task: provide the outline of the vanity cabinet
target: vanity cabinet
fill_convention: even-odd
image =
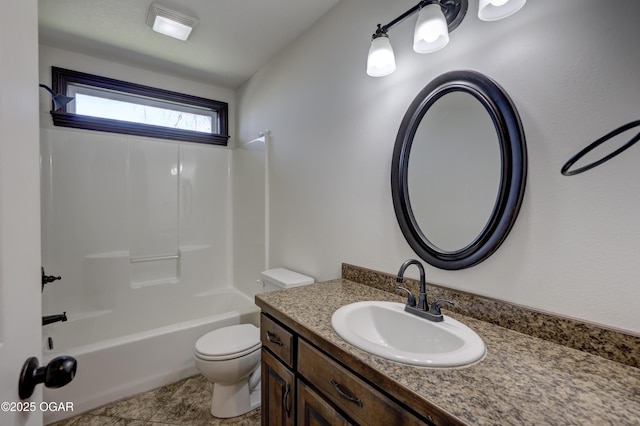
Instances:
[[[261,354],[261,373],[262,425],[295,426],[295,411],[296,379],[293,371],[294,335],[285,328],[264,314],[261,314],[261,328],[260,326],[262,347]]]
[[[298,335],[290,329],[262,312],[261,319],[262,363],[262,425],[364,425],[368,426],[381,425],[405,426],[431,424],[412,414],[408,409],[374,386],[351,371],[345,366]]]

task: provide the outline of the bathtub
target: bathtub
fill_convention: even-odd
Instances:
[[[259,309],[247,295],[233,288],[225,288],[190,298],[187,309],[179,307],[161,312],[145,309],[135,316],[135,320],[111,311],[96,312],[43,327],[44,353],[44,364],[58,355],[65,354],[75,357],[78,362],[77,374],[73,381],[64,387],[57,389],[44,388],[43,400],[49,402],[73,402],[73,412],[45,412],[43,421],[47,424],[80,414],[114,401],[172,383],[198,373],[193,358],[194,343],[199,337],[212,330],[226,326],[244,323],[259,325]],[[53,350],[48,348],[49,337],[53,342]]]

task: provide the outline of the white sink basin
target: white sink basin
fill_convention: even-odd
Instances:
[[[360,349],[375,355],[404,364],[427,367],[458,367],[468,365],[481,360],[486,352],[485,344],[475,332],[460,322],[445,315],[443,322],[433,322],[406,312],[402,303],[374,301],[365,301],[346,305],[336,310],[332,316],[332,327],[344,340]]]

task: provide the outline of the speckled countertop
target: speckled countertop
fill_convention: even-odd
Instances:
[[[484,341],[487,347],[486,358],[473,366],[457,369],[430,369],[408,366],[383,359],[360,350],[342,340],[331,328],[331,317],[334,311],[343,305],[364,300],[382,300],[404,302],[402,297],[344,279],[339,279],[312,285],[257,295],[256,302],[263,310],[283,322],[300,335],[346,365],[355,372],[424,416],[428,416],[437,424],[502,425],[640,425],[640,369],[612,361],[452,312],[444,312],[471,327]]]

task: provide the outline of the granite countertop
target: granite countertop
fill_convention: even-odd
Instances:
[[[640,369],[622,364],[455,313],[442,311],[473,329],[484,341],[487,347],[487,356],[481,361],[471,366],[455,369],[438,369],[407,366],[366,353],[347,343],[338,336],[331,327],[331,314],[342,305],[365,300],[405,301],[399,296],[344,279],[338,279],[317,284],[256,295],[256,302],[264,311],[285,322],[297,333],[419,413],[441,413],[432,419],[436,422],[477,425],[640,425]]]

